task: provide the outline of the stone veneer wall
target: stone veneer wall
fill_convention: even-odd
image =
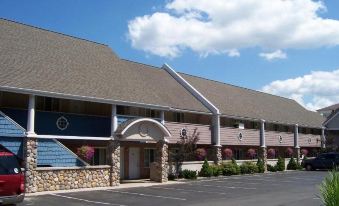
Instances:
[[[34,179],[36,188],[35,192],[48,191],[83,188],[102,187],[110,186],[110,166],[90,166],[83,168],[84,167],[56,168],[37,168],[34,172]]]
[[[168,159],[168,144],[164,142],[161,141],[156,144],[156,159],[154,163],[151,163],[150,168],[150,179],[157,182],[167,182],[168,180],[168,172],[169,168]]]

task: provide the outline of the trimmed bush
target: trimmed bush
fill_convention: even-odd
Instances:
[[[234,168],[235,167],[237,171],[237,175],[241,173],[240,168],[240,166],[239,166],[234,158],[232,158],[232,164],[234,164]]]
[[[176,178],[175,174],[171,173],[169,174],[168,175],[168,180],[172,181],[176,179]]]
[[[197,179],[197,172],[192,170],[188,170],[186,169],[182,171],[182,174],[183,178],[188,179]]]
[[[222,175],[222,167],[218,165],[211,165],[210,167],[212,171],[213,176],[218,176]]]
[[[271,172],[276,172],[277,170],[276,166],[273,166],[269,164],[267,164],[267,170]]]
[[[238,167],[239,166],[233,163],[225,163],[227,164],[223,164],[222,167],[222,174],[225,176],[236,175],[240,174],[240,168]]]
[[[213,170],[210,166],[207,160],[206,158],[199,173],[199,176],[206,177],[211,177],[213,174]]]
[[[297,163],[293,157],[291,157],[287,166],[287,169],[290,170],[297,170],[298,168],[298,167]]]
[[[258,171],[258,166],[252,162],[244,162],[240,167],[241,174],[250,174],[257,173]]]
[[[284,171],[285,169],[285,159],[280,157],[279,156],[276,166],[277,171]]]
[[[264,161],[260,158],[258,158],[257,164],[256,164],[258,168],[258,172],[260,173],[264,173],[265,172]]]
[[[323,181],[320,188],[321,197],[322,201],[325,206],[338,206],[339,204],[339,171],[333,170],[329,173],[329,174]]]

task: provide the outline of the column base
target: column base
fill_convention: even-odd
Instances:
[[[220,145],[213,145],[212,147],[213,155],[213,159],[214,163],[220,165],[222,162],[222,152],[221,150],[222,146]]]
[[[110,172],[110,185],[113,186],[118,186],[120,183],[120,142],[116,140],[111,140],[109,144],[109,149],[111,156],[110,167],[111,165]]]
[[[259,148],[258,157],[261,158],[264,163],[264,171],[267,172],[267,147],[265,146],[263,146]]]

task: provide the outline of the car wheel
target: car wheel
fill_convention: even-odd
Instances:
[[[309,171],[313,170],[313,169],[312,165],[308,164],[307,166],[306,164],[306,170]]]

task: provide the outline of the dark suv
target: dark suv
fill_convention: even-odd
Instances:
[[[19,162],[17,158],[13,153],[6,151],[1,151],[0,149],[0,205],[5,204],[14,204],[22,202],[24,198],[24,176],[22,171],[21,170]]]
[[[306,169],[306,170],[325,169],[331,169],[339,166],[339,153],[336,153],[332,152],[334,153],[325,153],[321,154],[317,157],[312,159],[308,159],[304,161],[303,160],[303,165]]]

